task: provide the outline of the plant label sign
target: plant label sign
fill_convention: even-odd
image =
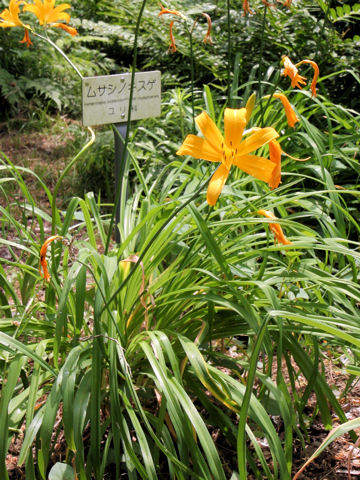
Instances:
[[[82,122],[84,126],[92,126],[105,124],[124,123],[128,121],[128,112],[130,96],[131,80],[131,73],[104,76],[86,77],[82,79]],[[152,117],[159,116],[161,112],[161,76],[160,71],[135,72],[135,78],[131,114],[131,120],[138,120]]]

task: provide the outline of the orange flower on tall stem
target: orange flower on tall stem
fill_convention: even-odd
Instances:
[[[172,15],[179,16],[183,19],[187,19],[186,18],[180,11],[167,9],[165,8],[160,4],[161,9],[158,15],[158,16],[167,15]],[[171,53],[175,53],[177,49],[176,50],[176,46],[175,39],[173,33],[173,27],[174,23],[173,19],[170,23],[169,29],[170,41],[169,49]]]
[[[202,15],[207,19],[208,27],[207,31],[204,37],[203,41],[206,45],[206,43],[212,44],[211,32],[212,26],[211,18],[208,14],[203,12]]]
[[[299,66],[303,64],[310,64],[312,67],[314,71],[314,73],[312,81],[310,87],[311,91],[313,96],[316,97],[316,86],[319,74],[319,68],[316,62],[309,60],[305,59],[307,60],[303,60],[296,65],[297,66]]]
[[[276,98],[281,101],[284,108],[287,119],[288,125],[293,128],[294,128],[295,125],[299,120],[294,110],[289,101],[285,95],[281,93],[274,93],[271,97]],[[268,95],[262,98],[266,98],[265,99],[270,97],[270,95]]]
[[[40,255],[39,272],[41,276],[43,276],[44,280],[48,282],[50,282],[51,277],[48,271],[46,257],[47,249],[50,243],[54,241],[55,240],[63,240],[63,236],[55,235],[50,237],[45,241],[40,250]]]
[[[281,182],[281,154],[282,152],[280,144],[276,140],[272,140],[269,144],[269,153],[270,161],[275,164],[275,168],[274,168],[270,179],[268,182],[269,188],[273,189],[277,188]]]
[[[20,43],[26,43],[28,48],[32,43],[30,39],[29,32],[30,27],[22,22],[19,17],[20,9],[20,5],[24,3],[22,0],[10,0],[8,8],[4,9],[0,16],[0,28],[4,28],[23,27],[25,30],[24,36]]]
[[[307,60],[307,59],[300,62],[294,65],[288,57],[284,55],[282,58],[284,68],[282,74],[284,76],[289,76],[291,80],[291,84],[292,88],[297,87],[302,90],[302,85],[306,85],[306,78],[298,74],[298,67],[303,64],[310,64],[314,70],[314,73],[310,88],[312,93],[312,96],[316,97],[316,85],[319,74],[319,68],[315,61]]]
[[[258,179],[273,185],[273,187],[277,186],[273,175],[276,165],[273,160],[250,154],[261,147],[272,142],[280,135],[272,127],[256,128],[244,139],[243,137],[246,124],[250,118],[252,106],[248,108],[234,109],[226,108],[224,114],[224,136],[206,112],[202,112],[195,120],[204,138],[191,134],[187,136],[176,155],[190,155],[195,158],[221,163],[213,175],[209,183],[207,194],[207,201],[212,207],[216,203],[233,165]]]
[[[282,150],[280,144],[275,140],[269,141],[269,153],[270,161],[274,163],[275,167],[273,171],[270,179],[268,182],[269,188],[273,189],[277,188],[281,182],[281,155],[283,154],[292,159],[296,161],[304,162],[310,159],[312,157],[307,157],[302,159],[294,157],[290,155]]]
[[[306,78],[299,75],[297,67],[291,61],[289,57],[285,56],[282,57],[282,58],[284,69],[282,73],[283,76],[289,76],[291,80],[291,84],[292,88],[297,87],[301,89],[303,87],[300,85],[306,85]]]
[[[70,19],[70,15],[64,10],[71,8],[71,4],[63,3],[55,7],[55,0],[34,0],[35,4],[25,4],[23,11],[27,11],[33,13],[38,19],[41,26],[45,27],[49,26],[50,27],[60,28],[66,31],[73,36],[77,35],[77,30],[70,26],[63,23],[59,23],[59,21],[69,23]]]
[[[278,223],[269,223],[269,227],[271,231],[274,235],[277,241],[285,245],[290,245],[292,242],[289,241],[285,236],[281,227]],[[277,220],[277,218],[272,212],[265,210],[259,210],[256,214],[262,215],[269,219],[276,220]]]
[[[176,10],[171,10],[164,8],[160,3],[161,10],[158,15],[159,16],[166,14],[169,14],[179,16],[183,18],[183,19],[187,19],[186,18],[180,11]]]
[[[251,9],[249,4],[249,0],[243,0],[243,11],[242,16],[245,16],[248,12],[248,14],[252,14],[253,13]]]
[[[172,29],[173,27],[174,22],[173,19],[170,23],[169,29],[170,37],[170,41],[169,50],[172,52],[170,53],[175,53],[177,49],[176,46],[175,40]]]

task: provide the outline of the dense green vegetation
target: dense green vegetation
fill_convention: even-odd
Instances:
[[[187,16],[162,14],[157,1],[72,1],[70,25],[79,31],[75,37],[59,28],[48,28],[49,41],[30,32],[32,47],[21,43],[24,27],[0,28],[0,113],[4,131],[49,132],[66,119],[71,134],[65,167],[52,183],[29,165],[17,165],[10,156],[0,152],[0,386],[0,479],[15,478],[6,461],[9,446],[20,441],[17,462],[28,479],[227,479],[292,479],[296,472],[294,454],[311,443],[309,428],[317,420],[330,432],[335,416],[341,425],[319,449],[349,430],[353,442],[360,419],[348,421],[341,400],[350,392],[360,373],[360,303],[359,150],[360,107],[359,6],[354,2],[306,1],[268,6],[257,0],[250,3],[252,14],[243,15],[242,2],[220,1],[198,4],[185,0],[163,4]],[[125,143],[128,151],[118,194],[120,242],[114,242],[113,151],[114,130],[109,126],[87,129],[81,126],[81,83],[69,60],[86,76],[159,69],[162,75],[162,116],[131,123]],[[241,149],[248,140],[266,132],[282,145],[281,182],[275,189],[269,179],[257,179],[234,165],[217,201],[207,202],[208,181],[231,159],[229,139]],[[226,148],[215,134],[204,134],[219,151],[219,163],[176,154],[188,134],[195,133],[194,118],[204,110],[225,135]],[[304,59],[317,62],[320,71],[316,97],[310,89],[314,68],[309,62],[297,66],[307,81],[302,90],[291,87],[291,80],[282,74],[284,54],[297,64]],[[229,109],[245,107],[247,124],[242,144],[240,128],[234,134],[229,125]],[[347,377],[341,393],[327,381],[329,364]],[[256,148],[268,168],[276,162],[270,139]],[[277,93],[286,94],[299,121],[291,127]],[[73,192],[60,195],[70,173],[76,176]],[[169,24],[172,19],[177,52],[169,52]],[[211,44],[202,42],[208,26],[204,12],[212,17]],[[36,20],[30,12],[24,12],[25,23]],[[0,0],[0,11],[8,7],[8,1]],[[276,217],[264,216],[262,210],[273,212]],[[281,240],[280,225],[288,241]]]

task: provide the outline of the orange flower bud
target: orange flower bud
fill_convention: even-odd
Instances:
[[[277,241],[285,245],[290,245],[292,242],[289,241],[285,236],[281,227],[278,223],[269,223],[269,227],[271,231],[274,235]],[[272,212],[265,210],[260,210],[256,212],[258,213],[257,214],[265,216],[267,218],[276,220],[277,218]]]
[[[47,267],[46,254],[49,244],[55,240],[59,239],[63,239],[63,237],[58,235],[55,235],[50,237],[45,241],[40,250],[40,257],[39,272],[41,276],[43,276],[44,280],[48,282],[49,282],[51,277],[48,271]],[[43,269],[43,273],[42,274],[41,268]]]

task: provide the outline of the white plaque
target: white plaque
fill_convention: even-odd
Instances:
[[[91,126],[105,124],[126,122],[128,119],[128,111],[130,95],[131,79],[131,73],[104,76],[86,77],[82,79],[82,121],[84,126]],[[143,72],[135,73],[135,78],[131,114],[131,120],[137,120],[152,117],[159,116],[161,111],[161,76],[160,71]]]

